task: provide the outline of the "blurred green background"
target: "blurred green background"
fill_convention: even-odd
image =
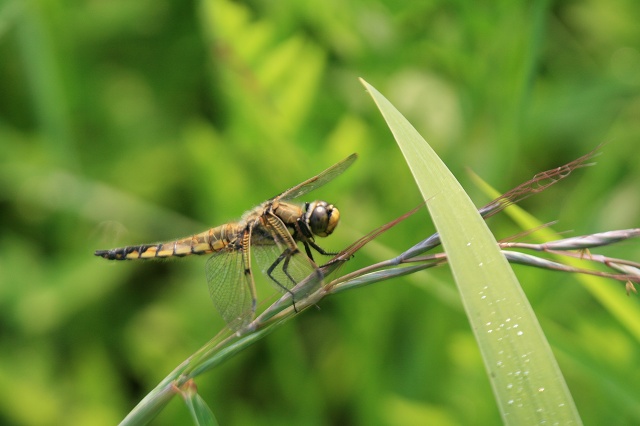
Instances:
[[[358,151],[360,159],[346,174],[312,195],[338,205],[343,223],[322,247],[337,250],[420,203],[420,196],[387,127],[356,77],[363,77],[389,98],[438,152],[480,205],[488,201],[471,183],[465,169],[469,167],[503,192],[542,170],[557,167],[606,142],[596,167],[580,170],[569,179],[522,204],[542,221],[560,220],[554,228],[573,235],[640,226],[640,3],[628,0],[550,1],[365,1],[345,2],[181,0],[2,0],[0,12],[0,423],[31,425],[110,425],[118,422],[161,379],[224,326],[209,300],[202,257],[163,262],[110,263],[92,256],[94,250],[181,237],[239,217],[243,211]],[[266,424],[499,424],[500,419],[479,353],[447,267],[345,293],[326,301],[196,382],[202,395],[223,425]],[[517,267],[516,272],[551,343],[586,425],[640,424],[640,337],[592,297],[575,276]],[[393,256],[432,233],[429,219],[424,210],[364,249],[345,267],[344,272]],[[189,424],[188,412],[177,398],[153,423],[160,425]],[[630,241],[600,252],[640,261],[640,243]],[[490,223],[499,239],[520,231],[505,218],[495,216]],[[271,287],[258,283],[261,297],[274,297]],[[624,291],[622,284],[602,279],[601,284]],[[638,295],[630,300],[640,310]]]

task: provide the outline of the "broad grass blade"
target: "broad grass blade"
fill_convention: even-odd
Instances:
[[[582,424],[577,410],[555,359],[533,311],[508,263],[500,251],[496,241],[474,205],[455,178],[427,143],[389,101],[363,79],[363,84],[371,95],[389,126],[412,172],[438,231],[469,320],[479,346],[504,424],[520,425],[527,424]]]

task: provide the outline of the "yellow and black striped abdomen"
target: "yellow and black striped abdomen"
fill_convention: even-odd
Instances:
[[[194,254],[198,255],[211,253],[219,251],[225,248],[230,242],[235,240],[243,228],[240,224],[234,223],[229,223],[182,239],[161,243],[129,246],[107,250],[97,250],[94,255],[111,260],[122,260],[145,259],[173,257],[181,257]]]

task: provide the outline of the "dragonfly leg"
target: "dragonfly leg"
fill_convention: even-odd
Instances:
[[[289,263],[291,256],[289,255],[287,255],[284,260],[283,267],[282,269],[285,274],[294,285],[296,284],[296,282],[290,275],[288,271]]]
[[[297,313],[298,311],[295,304],[295,294],[287,287],[278,281],[272,274],[276,267],[284,260],[283,266],[282,267],[285,274],[294,285],[296,284],[295,280],[291,277],[288,271],[288,265],[292,254],[295,254],[296,249],[292,251],[291,249],[287,248],[273,263],[266,271],[267,276],[279,287],[285,292],[289,293],[291,296],[295,312]]]
[[[295,240],[300,241],[304,244],[306,254],[313,262],[314,260],[310,247],[310,246],[322,255],[330,256],[334,256],[338,254],[338,252],[328,252],[323,249],[318,245],[314,242],[313,234],[310,229],[308,224],[302,219],[298,219],[292,227],[293,229],[293,236]]]
[[[305,251],[307,255],[311,260],[315,261],[312,254],[309,243],[307,241],[303,241],[303,244],[305,248]]]
[[[334,256],[338,254],[338,252],[328,252],[316,244],[310,231],[304,222],[297,221],[294,236],[298,236],[298,240],[304,244],[306,255],[312,260],[314,260],[310,247],[310,246],[322,255],[330,256]]]
[[[311,247],[312,247],[319,253],[322,255],[329,256],[335,256],[340,253],[336,252],[328,252],[323,249],[319,246],[312,240],[309,240],[304,242],[306,248],[308,243]],[[307,249],[307,253],[309,254],[310,250]]]

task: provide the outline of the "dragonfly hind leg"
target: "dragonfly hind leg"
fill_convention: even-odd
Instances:
[[[281,254],[266,271],[267,276],[280,288],[285,292],[290,294],[293,302],[294,310],[298,312],[295,306],[295,295],[292,290],[288,287],[279,282],[277,278],[273,276],[273,272],[278,265],[283,262],[282,269],[287,278],[291,281],[293,287],[297,284],[294,278],[289,274],[288,269],[289,263],[291,256],[298,252],[298,249],[292,250],[287,247]]]

